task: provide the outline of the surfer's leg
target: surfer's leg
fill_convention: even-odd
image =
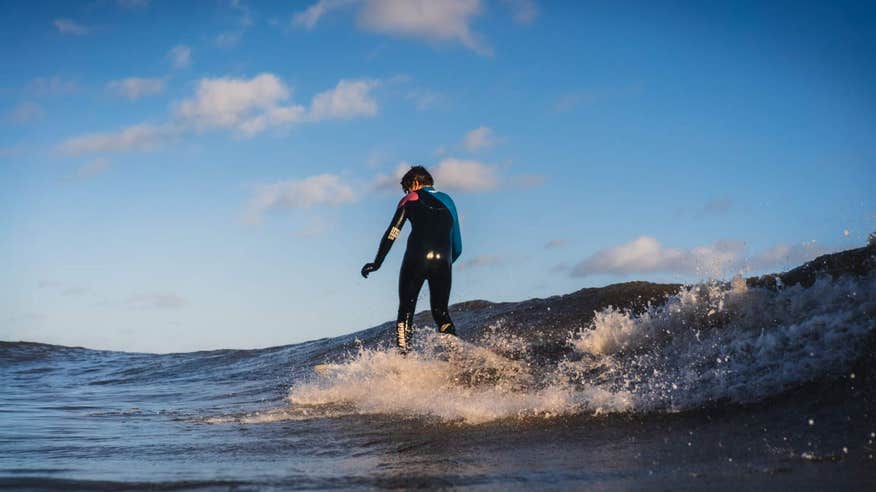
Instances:
[[[396,329],[396,339],[399,350],[406,353],[409,348],[412,333],[413,318],[419,293],[425,278],[424,266],[419,262],[410,261],[406,258],[401,267],[399,281],[399,305]]]
[[[430,269],[428,277],[430,296],[431,311],[433,318],[441,333],[456,335],[455,327],[450,317],[448,305],[452,278],[451,267],[448,262],[437,262]]]

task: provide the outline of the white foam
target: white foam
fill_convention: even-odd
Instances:
[[[797,286],[776,292],[764,289],[746,289],[744,282],[733,282],[731,286],[715,283],[684,288],[664,305],[652,307],[640,316],[610,308],[596,314],[592,328],[579,334],[572,344],[582,356],[578,370],[585,371],[597,364],[612,369],[604,372],[600,386],[606,389],[623,388],[634,393],[634,407],[640,411],[689,409],[720,400],[743,402],[755,401],[831,373],[843,371],[859,354],[865,339],[876,327],[876,273],[863,278],[820,279],[808,289]]]
[[[443,354],[444,341],[438,336],[423,331],[416,335],[424,341],[421,350],[404,357],[394,350],[361,350],[347,362],[314,380],[292,386],[288,400],[294,405],[317,405],[343,402],[352,405],[358,413],[383,413],[418,416],[432,416],[447,421],[478,423],[505,418],[542,417],[608,408],[620,411],[630,404],[624,396],[594,388],[576,389],[566,383],[538,387],[533,381],[529,366],[525,363],[508,359],[488,350],[459,341],[449,354]]]
[[[811,288],[793,287],[776,292],[764,289],[746,289],[744,281],[737,280],[728,285],[715,282],[684,288],[660,306],[652,306],[640,316],[612,308],[598,312],[589,328],[567,340],[577,354],[550,367],[533,367],[529,363],[499,355],[525,352],[526,339],[497,325],[482,338],[482,348],[460,341],[447,351],[448,339],[431,329],[417,330],[418,349],[404,358],[394,350],[360,350],[322,374],[294,385],[289,392],[290,409],[265,418],[303,418],[322,415],[320,408],[330,409],[331,414],[364,413],[435,417],[442,420],[476,424],[499,419],[553,416],[580,413],[679,411],[696,408],[719,401],[748,402],[761,399],[834,372],[843,373],[860,354],[863,340],[876,328],[876,273],[863,278],[819,279]]]

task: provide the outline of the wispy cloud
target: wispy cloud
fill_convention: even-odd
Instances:
[[[357,24],[361,29],[382,34],[433,41],[458,43],[481,55],[492,55],[492,50],[471,27],[473,20],[485,10],[481,0],[443,0],[439,2],[428,0],[320,0],[293,17],[292,26],[308,29],[313,29],[321,18],[333,11],[352,6],[358,7]]]
[[[159,310],[168,309],[179,309],[186,306],[187,302],[177,294],[170,292],[147,292],[132,295],[125,302],[125,306],[131,309]]]
[[[522,189],[536,188],[544,185],[547,180],[546,176],[531,174],[524,174],[520,175],[514,176],[510,179],[510,185]]]
[[[154,125],[145,123],[128,127],[116,132],[94,133],[68,139],[59,146],[59,150],[65,153],[75,155],[91,153],[119,152],[133,150],[154,150],[166,142],[177,138],[181,135],[182,131],[179,127],[171,125]]]
[[[89,288],[78,286],[72,286],[61,290],[60,295],[67,297],[78,297],[83,296],[91,292]]]
[[[253,22],[249,7],[245,3],[240,0],[229,0],[227,3],[229,10],[237,16],[235,20],[235,26],[231,29],[221,33],[214,38],[216,45],[222,48],[230,48],[237,45],[247,30],[252,26]]]
[[[177,45],[168,52],[168,57],[173,67],[177,69],[181,69],[189,67],[191,65],[192,51],[190,47],[185,45]]]
[[[560,248],[566,245],[568,241],[564,239],[554,239],[549,241],[544,245],[545,249],[555,249]]]
[[[491,147],[496,145],[497,141],[496,137],[491,128],[485,126],[481,126],[468,132],[464,137],[463,142],[466,148],[470,151],[475,151]]]
[[[67,35],[74,35],[81,36],[89,33],[89,28],[79,24],[69,19],[60,18],[53,20],[53,24],[59,33]]]
[[[423,111],[435,108],[443,100],[444,96],[439,92],[427,89],[412,89],[405,94],[404,98],[409,101],[412,101],[417,110]]]
[[[245,220],[249,223],[259,223],[266,212],[276,208],[308,208],[319,205],[337,206],[353,202],[356,198],[352,187],[339,176],[331,174],[322,174],[298,180],[286,180],[260,186],[248,205]]]
[[[2,120],[5,122],[17,124],[22,124],[27,123],[41,119],[46,113],[40,105],[31,101],[26,101],[18,104],[9,110],[3,115]]]
[[[554,110],[558,112],[567,112],[580,107],[585,107],[606,101],[639,95],[642,91],[642,86],[637,83],[616,86],[614,87],[593,88],[571,91],[563,94],[554,102]]]
[[[162,78],[148,78],[130,77],[124,79],[111,81],[107,83],[107,87],[110,91],[128,98],[130,100],[136,100],[148,95],[157,94],[163,91],[165,87],[165,80]]]
[[[390,175],[380,174],[374,180],[374,188],[380,190],[400,190],[400,181],[406,172],[411,168],[412,164],[402,161],[404,162],[399,163],[395,170]]]
[[[809,261],[818,256],[832,252],[835,250],[823,246],[813,241],[808,241],[803,243],[791,244],[780,244],[759,253],[751,257],[745,261],[744,266],[753,271],[765,271],[778,268],[793,266]]]
[[[700,219],[724,215],[733,209],[734,203],[731,198],[726,196],[712,199],[701,205],[689,208],[679,208],[674,214],[680,218],[691,218]]]
[[[459,262],[455,268],[459,271],[463,271],[475,268],[495,266],[500,266],[505,264],[506,260],[501,257],[494,255],[480,255],[471,259]]]
[[[502,0],[502,3],[511,10],[514,21],[520,24],[531,24],[538,17],[539,11],[537,3],[533,0]]]

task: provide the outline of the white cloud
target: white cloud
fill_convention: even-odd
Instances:
[[[179,136],[181,132],[180,128],[170,125],[164,125],[138,124],[121,130],[117,132],[101,133],[95,133],[68,139],[60,144],[60,151],[75,155],[86,153],[95,153],[114,152],[132,150],[153,150],[165,142]]]
[[[491,147],[495,145],[497,141],[492,129],[485,126],[481,126],[467,133],[464,138],[464,144],[467,149],[471,151],[476,151],[482,149]]]
[[[176,294],[171,292],[149,292],[132,295],[125,303],[128,308],[135,309],[178,309],[186,306],[186,301]]]
[[[95,176],[107,171],[111,166],[111,162],[106,158],[100,157],[89,162],[78,168],[74,177],[83,179]]]
[[[293,17],[293,26],[312,29],[321,18],[330,12],[349,6],[355,5],[360,6],[356,22],[360,28],[370,31],[390,35],[423,39],[432,41],[457,42],[482,55],[491,55],[492,51],[471,28],[472,20],[484,11],[481,0],[321,0]]]
[[[601,274],[625,275],[635,273],[654,273],[701,274],[719,276],[738,261],[745,248],[744,243],[733,241],[720,241],[711,246],[702,246],[691,249],[680,249],[663,247],[654,237],[640,236],[631,242],[599,251],[577,264],[572,270],[572,275],[582,277]]]
[[[59,33],[73,35],[85,35],[89,33],[89,29],[88,28],[69,19],[60,18],[54,20],[53,24]]]
[[[31,101],[26,101],[17,105],[4,114],[3,121],[18,124],[23,124],[37,120],[43,117],[45,113],[41,106]]]
[[[318,94],[314,97],[309,110],[300,105],[283,105],[290,97],[290,90],[276,75],[264,73],[249,79],[220,78],[216,79],[201,79],[195,97],[181,102],[176,107],[176,116],[199,129],[218,128],[233,129],[248,137],[269,128],[307,121],[318,121],[330,119],[349,119],[360,116],[372,116],[378,113],[378,104],[369,91],[378,85],[376,80],[340,80],[335,88]]]
[[[691,249],[671,248],[664,247],[654,237],[640,236],[631,242],[599,251],[575,265],[571,271],[572,275],[582,277],[601,274],[626,275],[636,273],[669,273],[685,275],[704,275],[716,277],[750,271],[761,271],[797,265],[831,251],[812,242],[795,245],[779,245],[749,257],[746,252],[746,244],[740,241],[728,240],[719,241],[712,245],[695,247]]]
[[[268,127],[299,121],[303,118],[305,110],[302,106],[281,106],[280,103],[288,99],[290,92],[284,83],[273,74],[263,73],[249,79],[220,78],[216,79],[203,79],[199,82],[195,97],[183,101],[176,106],[176,115],[198,129],[217,128],[234,129],[246,135],[252,135],[261,131]]]
[[[272,209],[281,207],[290,208],[308,208],[318,205],[338,206],[344,204],[353,202],[355,198],[352,186],[344,182],[339,176],[331,174],[322,174],[299,180],[286,180],[259,187],[255,195],[248,206],[246,220],[250,223],[259,223],[265,213]]]
[[[358,3],[361,0],[319,0],[319,1],[293,17],[292,24],[297,27],[302,27],[308,29],[312,29],[321,18],[328,13],[334,10]]]
[[[779,244],[760,253],[753,256],[745,262],[745,266],[754,271],[764,271],[777,268],[797,266],[818,256],[832,252],[833,250],[822,246],[813,241],[810,241],[791,245],[787,244]]]
[[[501,0],[512,12],[513,18],[517,23],[524,24],[531,24],[537,17],[539,12],[537,4],[534,0]]]
[[[156,94],[162,92],[165,87],[165,80],[160,78],[146,78],[130,77],[125,79],[110,81],[107,85],[108,89],[133,101],[150,94]]]
[[[185,68],[190,66],[192,53],[191,48],[185,45],[177,45],[168,52],[168,56],[174,68],[180,69]]]
[[[438,186],[463,191],[482,191],[494,189],[498,186],[498,179],[496,171],[496,167],[472,160],[464,160],[452,158],[448,158],[439,162],[431,172]]]
[[[313,99],[309,115],[312,120],[317,121],[327,119],[349,119],[360,116],[375,116],[378,111],[378,106],[370,91],[377,86],[378,82],[374,80],[340,80],[335,88],[318,94]]]
[[[60,145],[60,151],[71,154],[133,150],[151,150],[163,143],[194,131],[205,131],[215,129],[231,130],[242,136],[250,137],[266,130],[296,123],[315,122],[330,119],[346,119],[377,114],[379,106],[370,91],[379,84],[375,80],[341,80],[336,87],[316,95],[309,108],[288,102],[291,91],[277,76],[264,72],[252,78],[206,78],[199,81],[194,95],[175,104],[170,122],[158,125],[143,123],[114,132],[92,134],[68,139]]]

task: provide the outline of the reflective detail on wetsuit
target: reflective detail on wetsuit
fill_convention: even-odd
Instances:
[[[397,325],[397,346],[403,351],[407,350],[406,329],[406,324],[400,321]]]
[[[448,310],[448,305],[452,276],[452,263],[462,250],[455,207],[450,197],[443,193],[437,192],[431,187],[426,187],[409,193],[400,201],[390,224],[380,243],[374,262],[379,268],[392,246],[406,220],[411,222],[412,229],[409,235],[399,278],[399,304],[396,339],[399,348],[405,352],[410,345],[413,325],[413,318],[418,296],[424,282],[428,281],[432,316],[442,333],[456,334]]]

